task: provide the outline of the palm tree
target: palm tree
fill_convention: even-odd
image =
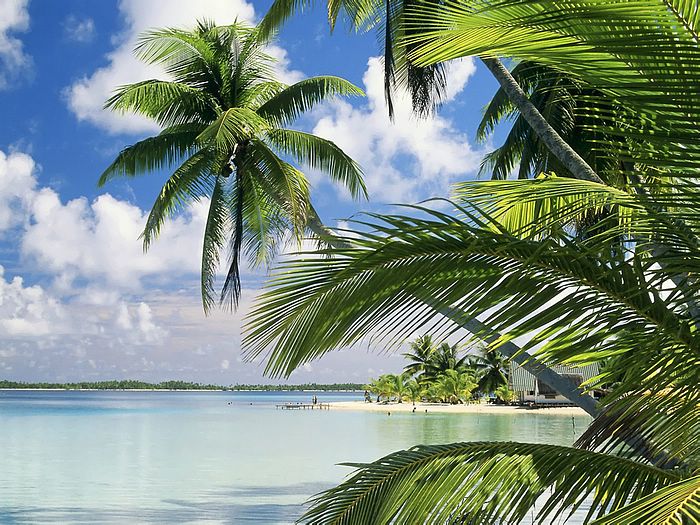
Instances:
[[[163,128],[160,133],[125,148],[99,178],[100,186],[118,177],[133,177],[165,169],[173,170],[154,202],[143,232],[144,249],[148,249],[159,233],[165,221],[194,201],[209,199],[209,209],[204,236],[201,270],[202,301],[206,312],[214,305],[214,284],[222,250],[228,249],[228,268],[220,299],[236,305],[240,294],[239,269],[241,254],[246,254],[252,264],[270,263],[283,239],[290,235],[297,242],[308,231],[322,238],[326,232],[309,200],[309,184],[303,173],[286,159],[322,172],[336,182],[345,186],[354,197],[366,196],[362,175],[359,166],[331,141],[286,127],[300,115],[328,98],[340,95],[362,95],[361,90],[345,80],[335,77],[313,77],[288,86],[274,79],[274,59],[266,54],[257,29],[238,24],[217,27],[208,22],[199,22],[194,30],[160,29],[144,33],[135,50],[136,56],[146,63],[163,65],[170,80],[148,80],[120,87],[106,103],[106,107],[116,111],[137,113],[156,121]]]
[[[513,402],[515,398],[515,393],[509,388],[508,384],[502,384],[494,390],[496,397],[505,404],[509,404]]]
[[[501,387],[508,384],[508,372],[509,360],[496,350],[490,350],[487,348],[482,350],[481,355],[476,355],[470,356],[469,361],[470,365],[477,371],[479,390],[484,393],[489,393],[494,392]]]
[[[366,385],[366,389],[371,393],[376,395],[376,402],[379,403],[382,397],[388,399],[390,396],[390,386],[386,374],[376,379],[372,379],[368,385]]]
[[[398,403],[402,403],[404,398],[408,397],[409,390],[407,382],[410,376],[403,374],[387,374],[385,377],[386,379],[389,397],[393,398]]]
[[[460,348],[458,344],[451,345],[445,342],[439,345],[426,364],[424,375],[426,381],[434,380],[449,370],[460,372],[466,371],[468,364],[469,357],[465,355],[460,357]]]
[[[404,367],[404,371],[419,378],[426,370],[427,366],[435,352],[436,348],[431,336],[426,334],[409,343],[411,351],[401,354],[411,362]]]
[[[406,388],[407,392],[406,396],[412,403],[415,407],[416,402],[422,399],[425,390],[423,385],[418,382],[415,378],[411,378],[406,384]]]
[[[466,402],[471,399],[472,393],[477,387],[478,383],[473,373],[465,371],[460,371],[453,369],[448,369],[438,376],[436,380],[437,391],[440,393],[443,400],[452,404]]]

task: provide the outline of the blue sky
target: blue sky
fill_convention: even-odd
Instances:
[[[258,20],[269,3],[240,0],[143,0],[101,1],[0,0],[0,337],[0,378],[19,380],[79,380],[121,378],[156,380],[173,378],[221,383],[264,382],[260,365],[240,361],[240,321],[259,288],[264,270],[246,271],[241,311],[234,314],[218,312],[206,319],[199,304],[197,268],[205,204],[197,205],[169,224],[152,250],[144,256],[138,238],[146,213],[167,173],[96,188],[97,177],[121,148],[158,129],[136,116],[121,116],[102,111],[102,103],[116,86],[159,75],[131,57],[134,40],[143,29],[160,26],[187,26],[202,16],[223,23]],[[485,71],[469,59],[450,66],[450,98],[436,117],[419,122],[412,117],[406,99],[399,96],[396,122],[390,123],[383,103],[381,68],[375,35],[353,35],[343,26],[330,35],[321,7],[292,19],[270,52],[280,59],[279,74],[286,83],[322,73],[343,76],[366,90],[367,98],[330,102],[298,122],[296,126],[332,139],[363,165],[372,202],[353,203],[338,189],[312,174],[313,200],[323,219],[333,226],[361,210],[386,211],[389,203],[412,202],[447,194],[452,182],[473,178],[489,145],[475,143],[474,132],[483,108],[497,86]],[[401,369],[403,359],[360,345],[334,353],[296,372],[290,382],[366,381],[370,376]]]

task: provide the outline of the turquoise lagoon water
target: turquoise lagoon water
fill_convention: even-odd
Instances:
[[[291,523],[302,513],[304,501],[310,496],[341,481],[351,470],[336,464],[344,461],[365,462],[411,445],[474,440],[512,440],[570,445],[590,421],[588,417],[526,412],[514,415],[412,413],[398,414],[324,410],[276,410],[275,403],[310,402],[312,393],[0,391],[0,524],[47,523],[191,523],[212,524],[265,523]],[[318,394],[320,402],[361,399],[361,394]]]

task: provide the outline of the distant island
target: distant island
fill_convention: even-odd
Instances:
[[[0,389],[36,389],[89,390],[200,390],[223,391],[361,391],[365,389],[365,385],[357,383],[341,383],[327,384],[309,383],[292,385],[284,384],[239,384],[226,386],[173,380],[156,383],[151,383],[135,380],[119,380],[88,382],[62,383],[35,383],[0,380]]]

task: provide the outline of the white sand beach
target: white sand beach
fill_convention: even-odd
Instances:
[[[467,414],[473,413],[494,414],[516,414],[520,413],[539,414],[551,414],[581,416],[587,415],[583,409],[576,407],[553,406],[532,408],[526,407],[483,404],[467,404],[451,405],[431,403],[415,403],[416,412]],[[412,412],[414,408],[413,403],[390,403],[386,404],[368,403],[360,401],[329,402],[330,410],[349,410],[379,412]]]

